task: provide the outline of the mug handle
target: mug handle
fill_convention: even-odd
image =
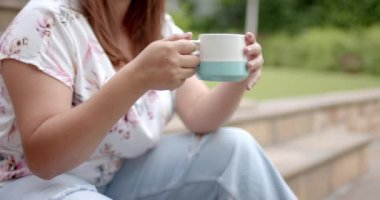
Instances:
[[[199,56],[200,54],[200,40],[191,40],[191,42],[193,42],[196,46],[196,50],[190,54],[193,54],[191,55]]]

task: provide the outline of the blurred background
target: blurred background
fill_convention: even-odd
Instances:
[[[340,90],[355,89],[380,86],[380,68],[378,64],[380,60],[380,0],[364,0],[360,1],[350,0],[268,0],[264,1],[254,0],[168,0],[169,11],[179,26],[186,31],[193,31],[195,35],[199,33],[222,32],[242,33],[247,30],[257,33],[258,40],[263,47],[266,68],[263,80],[251,95],[258,99],[264,99],[282,97],[290,95],[299,95],[319,93]]]
[[[179,27],[186,31],[192,31],[196,38],[199,33],[243,33],[247,31],[254,32],[263,49],[265,64],[262,79],[251,92],[247,92],[245,100],[230,121],[231,125],[238,126],[251,132],[264,148],[287,182],[300,199],[311,200],[380,200],[380,43],[380,0],[374,0],[238,0],[168,0],[168,10]],[[209,82],[208,86],[213,87],[218,83]]]
[[[266,152],[297,196],[303,200],[380,200],[380,36],[380,0],[374,0],[235,0],[167,0],[167,11],[174,19],[177,25],[185,31],[192,31],[196,39],[199,33],[242,33],[250,31],[255,33],[258,41],[263,47],[265,65],[262,79],[254,89],[246,94],[244,99],[234,115],[226,124],[240,127],[249,131],[264,148]],[[0,0],[0,34],[24,5],[29,0]],[[166,128],[167,133],[182,131],[186,129],[177,117]],[[208,82],[209,87],[213,87],[218,83]]]

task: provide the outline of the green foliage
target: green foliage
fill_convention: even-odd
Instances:
[[[181,28],[181,29],[185,31],[189,31],[191,30],[190,27],[191,22],[189,18],[185,16],[182,12],[172,12],[171,15],[175,21],[176,25]]]
[[[361,54],[363,58],[364,62],[364,66],[366,71],[376,74],[380,74],[380,26],[375,26],[370,28],[365,32],[365,33],[361,35],[360,43],[359,43],[361,47]]]
[[[283,66],[314,69],[329,71],[342,71],[354,73],[359,72],[363,72],[375,74],[380,74],[380,59],[378,54],[380,47],[380,26],[375,26],[368,29],[364,29],[356,31],[345,31],[335,28],[317,28],[309,30],[295,36],[283,33],[275,34],[262,40],[265,61],[269,65],[278,66]]]
[[[179,16],[179,24],[183,23],[187,26],[182,28],[191,30],[197,32],[242,32],[245,27],[245,18],[246,0],[217,0],[213,8],[210,12],[214,12],[210,15],[203,16],[201,15],[197,15],[200,7],[205,6],[201,3],[197,3],[193,0],[181,0],[181,5],[183,16],[187,16],[187,19],[182,18],[184,17]],[[177,22],[176,16],[173,16]]]
[[[343,67],[342,59],[347,55],[355,54],[355,50],[353,45],[354,39],[349,36],[346,36],[343,31],[338,30],[334,29],[314,29],[300,35],[293,44],[293,49],[294,55],[289,57],[289,65],[293,65],[300,64],[299,67],[318,69],[325,70],[336,71],[341,69],[338,68]],[[354,67],[360,67],[359,65]]]
[[[374,24],[380,22],[380,1],[376,0],[307,0],[260,0],[260,21],[259,28],[260,32],[273,32],[280,31],[295,32],[310,27],[319,27],[323,26],[328,27],[332,26],[346,29],[349,28],[366,27]]]
[[[380,25],[376,26],[380,21],[380,0],[374,0],[260,0],[260,7],[259,40],[263,47],[264,55],[266,63],[277,67],[284,66],[322,70],[328,71],[363,72],[380,75],[380,58],[378,54],[380,47]],[[205,16],[199,15],[197,11],[212,1],[190,0],[180,0],[183,12],[172,13],[178,25],[186,31],[201,32],[244,32],[246,0],[217,0],[212,10],[213,14]]]
[[[262,33],[282,32],[295,33],[311,27],[338,27],[344,29],[367,27],[380,22],[380,0],[260,0],[259,21],[259,31]],[[240,32],[244,30],[247,0],[216,0],[214,7],[209,11],[214,13],[209,16],[199,16],[197,11],[212,1],[190,0],[179,0],[183,11],[182,21],[186,21],[186,28],[197,31],[204,32]],[[187,16],[186,20],[183,16]]]

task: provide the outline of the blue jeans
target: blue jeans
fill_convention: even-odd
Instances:
[[[38,183],[31,184],[39,187],[35,189],[21,191],[29,186],[23,185],[21,179],[0,188],[0,197],[4,194],[11,199],[22,199],[8,193],[12,191],[26,192],[26,199],[32,199],[33,195],[38,199],[60,199],[65,200],[88,199],[101,200],[105,199],[124,200],[192,200],[196,199],[209,200],[213,199],[222,200],[251,200],[255,199],[262,200],[288,200],[296,198],[283,179],[267,158],[260,147],[248,132],[235,128],[222,128],[215,132],[198,139],[194,134],[180,134],[163,136],[158,147],[137,158],[127,160],[111,182],[105,187],[97,190],[92,186],[74,177],[68,182],[64,176],[65,181],[58,181],[63,175],[49,181],[44,181],[33,176],[28,179],[39,179]],[[6,200],[8,198],[0,198]]]

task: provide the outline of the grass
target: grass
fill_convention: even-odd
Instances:
[[[254,87],[252,91],[245,93],[246,97],[261,100],[290,97],[294,96],[313,95],[332,92],[354,90],[368,88],[380,87],[380,77],[366,74],[346,74],[334,72],[323,72],[307,70],[284,68],[270,68],[266,67],[263,72],[263,75],[260,82]],[[217,84],[209,82],[207,83],[211,88]]]

